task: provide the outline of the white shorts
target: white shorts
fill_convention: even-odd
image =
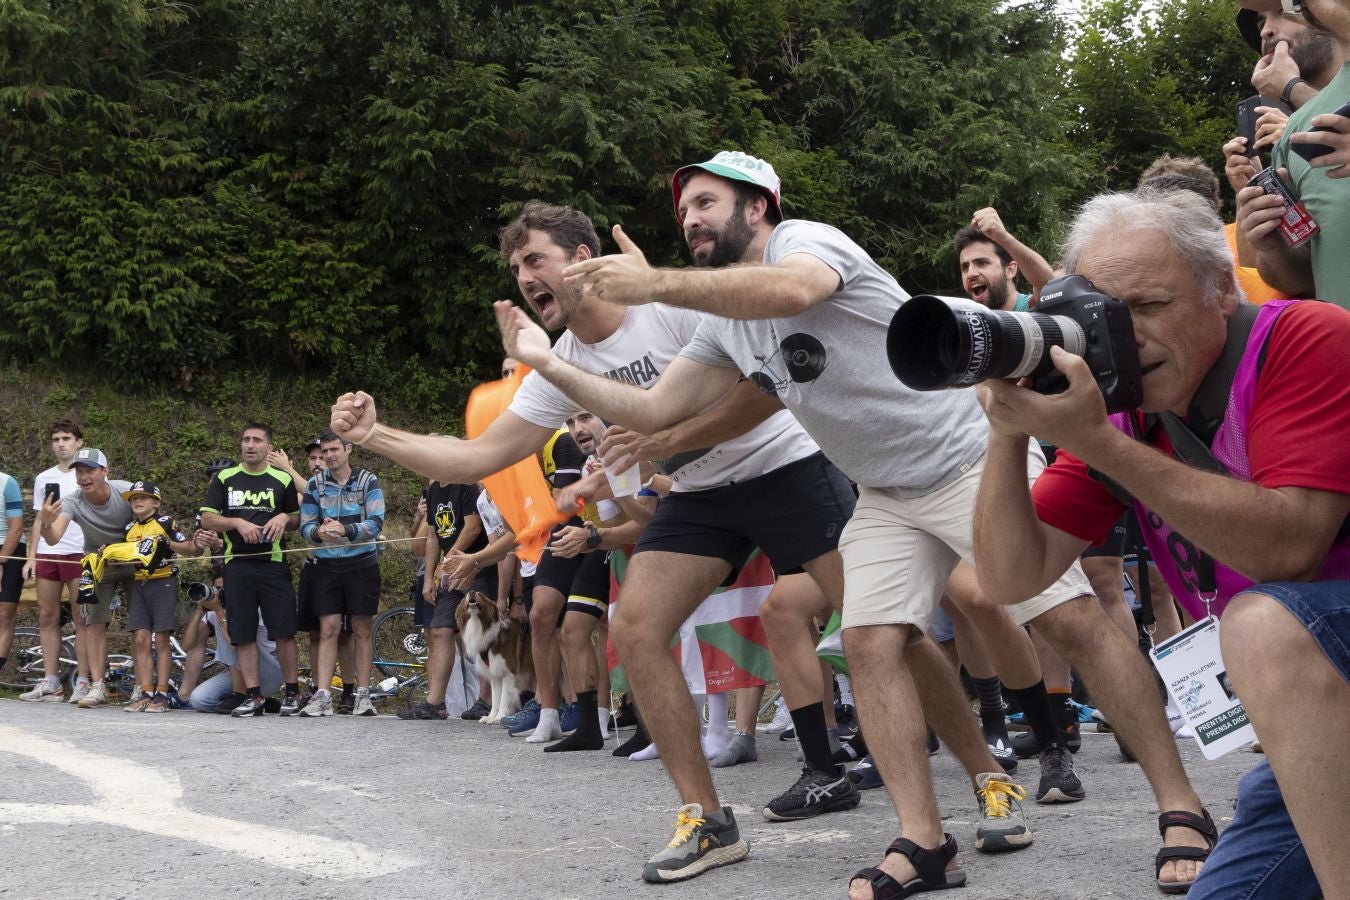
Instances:
[[[973,565],[973,522],[977,492],[984,467],[983,455],[952,483],[923,497],[905,499],[886,489],[862,487],[854,515],[841,535],[840,546],[846,576],[842,628],[887,624],[907,624],[926,634],[950,575],[960,559]],[[1090,584],[1077,561],[1053,584],[1039,595],[1007,607],[1019,627],[1064,602],[1093,593]],[[1028,441],[1028,479],[1033,482],[1046,465],[1036,442]]]

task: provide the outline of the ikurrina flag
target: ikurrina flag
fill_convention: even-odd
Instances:
[[[483,479],[485,489],[517,537],[519,545],[517,556],[537,564],[554,525],[569,518],[557,511],[537,458],[531,456]],[[500,414],[506,410],[529,369],[521,364],[510,378],[481,384],[472,391],[466,409],[466,436],[473,440],[483,433]]]
[[[767,647],[767,639],[759,615],[759,608],[773,587],[773,572],[768,558],[756,550],[733,584],[710,594],[681,627],[671,647],[679,660],[691,693],[717,693],[763,685],[775,679]],[[622,551],[610,553],[611,597],[618,597],[629,557]],[[628,689],[626,675],[611,640],[608,647],[612,691],[621,692]]]

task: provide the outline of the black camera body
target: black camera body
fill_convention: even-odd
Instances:
[[[919,295],[903,303],[894,315],[887,336],[887,356],[898,380],[916,391],[966,387],[991,378],[1028,378],[1033,389],[1046,395],[1061,392],[1069,385],[1050,360],[1049,348],[1057,346],[1084,359],[1103,394],[1109,413],[1137,408],[1142,402],[1141,374],[1131,317],[1126,304],[1101,293],[1082,276],[1065,276],[1048,282],[1035,312],[995,311],[968,300]]]
[[[199,582],[193,582],[187,585],[186,591],[189,601],[196,603],[209,602],[221,598],[222,590],[214,584]]]
[[[1082,328],[1085,342],[1079,355],[1083,358],[1103,395],[1108,412],[1113,413],[1136,409],[1143,403],[1141,376],[1137,345],[1128,306],[1121,301],[1098,292],[1090,282],[1081,276],[1064,276],[1046,283],[1035,313],[1072,319]],[[1051,365],[1046,353],[1047,372],[1032,377],[1031,387],[1038,392],[1051,395],[1068,389],[1068,380]]]

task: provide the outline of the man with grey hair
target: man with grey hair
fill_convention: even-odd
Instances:
[[[971,524],[988,431],[970,391],[919,393],[880,373],[886,371],[886,326],[908,294],[853,241],[827,224],[778,218],[778,181],[768,163],[742,153],[725,152],[675,173],[673,189],[676,214],[696,266],[690,269],[654,269],[619,227],[614,232],[623,254],[576,262],[563,271],[568,285],[585,285],[589,296],[631,307],[658,302],[705,310],[726,318],[706,321],[656,385],[646,392],[580,370],[550,351],[547,335],[509,304],[496,304],[507,352],[595,414],[640,431],[659,429],[704,407],[743,376],[780,400],[860,489],[857,511],[839,540],[844,559],[843,634],[863,729],[900,820],[901,834],[879,864],[853,875],[848,895],[855,900],[960,886],[966,879],[956,862],[956,840],[944,833],[926,761],[924,715],[967,770],[987,821],[995,813],[1011,819],[1004,828],[977,834],[977,849],[1011,849],[1031,842],[1020,814],[1008,816],[1024,792],[1007,781],[967,709],[950,666],[925,634],[949,574],[961,558],[971,562]],[[1160,705],[1148,703],[1138,687],[1150,678],[1133,642],[1109,623],[1077,565],[1066,559],[1056,576],[1013,608],[1011,619],[982,600],[969,608],[999,641],[987,642],[1002,679],[1044,699],[1038,666],[1018,655],[1027,637],[1016,625],[1032,622],[1076,666],[1139,758],[1163,808],[1199,818],[1201,803],[1187,780]],[[621,603],[612,632],[625,658],[665,653],[658,636],[626,617]],[[656,737],[659,746],[697,728],[687,699],[679,711],[688,721]],[[1042,754],[1042,773],[1061,771],[1066,758],[1057,745]],[[1022,437],[1023,467],[1044,463],[1038,448]],[[1163,843],[1196,845],[1198,837],[1173,828]],[[747,196],[736,188],[744,182],[760,185],[763,194]],[[1169,880],[1188,883],[1192,873],[1168,868]]]
[[[1057,349],[1051,357],[1070,383],[1067,391],[1050,397],[1009,382],[989,381],[976,389],[993,427],[976,520],[975,551],[981,584],[997,599],[1010,602],[1038,590],[1107,530],[1128,504],[1134,507],[1149,547],[1174,595],[1197,620],[1222,613],[1222,664],[1267,753],[1239,787],[1237,814],[1190,892],[1191,897],[1313,897],[1350,883],[1350,857],[1344,853],[1350,774],[1339,757],[1350,739],[1350,478],[1350,381],[1350,313],[1330,304],[1285,299],[1256,307],[1242,302],[1217,216],[1211,206],[1188,192],[1146,190],[1098,197],[1084,207],[1067,237],[1065,269],[1128,305],[1140,358],[1143,400],[1139,410],[1110,417],[1084,360]],[[1023,449],[1028,434],[1061,447],[1054,465],[1028,491]],[[1158,827],[1218,837],[1212,819],[1164,812]],[[1203,859],[1206,854],[1164,849],[1157,861]]]

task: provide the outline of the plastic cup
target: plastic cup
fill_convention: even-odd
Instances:
[[[639,466],[633,463],[625,469],[616,473],[608,468],[604,471],[612,493],[615,498],[634,496],[641,488],[641,476]]]

